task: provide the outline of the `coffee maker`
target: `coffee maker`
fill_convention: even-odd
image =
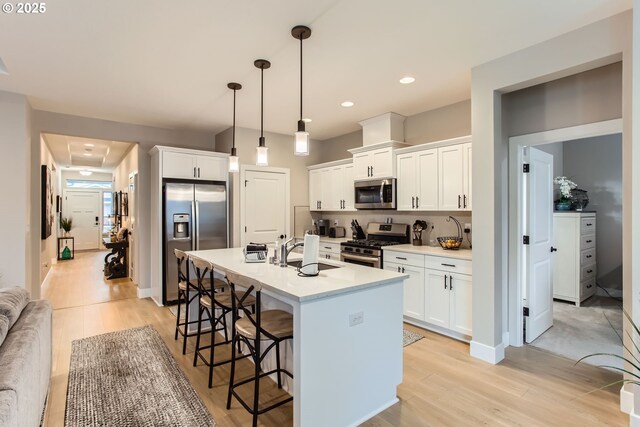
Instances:
[[[315,221],[316,233],[317,234],[321,236],[329,236],[329,230],[331,221],[329,220],[324,219],[320,219]]]

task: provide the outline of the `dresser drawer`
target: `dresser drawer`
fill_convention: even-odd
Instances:
[[[592,277],[592,278],[585,280],[580,283],[580,299],[582,300],[588,296],[590,296],[594,294],[596,290],[596,281],[595,277]]]
[[[450,258],[435,256],[425,256],[425,268],[437,270],[441,270],[455,273],[471,275],[472,273],[472,261],[454,258]]]
[[[320,241],[319,243],[319,247],[320,251],[328,252],[333,253],[339,254],[340,252],[340,243],[332,242]]]
[[[581,234],[581,235],[594,234],[595,234],[596,224],[596,220],[595,216],[590,218],[583,218],[582,217],[580,226]]]
[[[417,254],[401,252],[397,251],[390,251],[384,250],[383,253],[383,263],[390,262],[401,264],[414,266],[423,268],[425,263],[425,256],[421,254]]]
[[[580,260],[580,264],[581,266],[585,266],[595,264],[596,260],[596,249],[594,246],[593,248],[587,249],[581,251]]]
[[[595,247],[595,234],[591,234],[593,235],[585,235],[580,237],[580,249],[583,250],[593,248]]]
[[[591,278],[595,278],[596,272],[596,267],[595,265],[591,265],[589,266],[581,267],[581,271],[580,278],[581,282]]]

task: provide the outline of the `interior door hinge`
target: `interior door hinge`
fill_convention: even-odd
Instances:
[[[524,163],[523,166],[523,173],[529,173],[530,171],[530,164],[526,163]]]
[[[528,235],[524,235],[523,238],[523,244],[525,245],[529,245],[529,237]]]
[[[529,317],[529,308],[527,307],[523,307],[523,316],[528,317]]]

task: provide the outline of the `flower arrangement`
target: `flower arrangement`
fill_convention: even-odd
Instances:
[[[554,184],[560,185],[560,192],[561,196],[559,200],[562,202],[571,200],[571,190],[577,188],[577,184],[570,180],[564,176],[559,176],[554,179]]]
[[[70,217],[64,217],[60,219],[60,225],[63,230],[67,233],[69,233],[72,228],[72,218]]]

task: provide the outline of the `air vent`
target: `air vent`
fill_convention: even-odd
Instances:
[[[1,57],[0,60],[0,74],[10,75],[9,74],[8,70],[5,64],[2,59]]]

